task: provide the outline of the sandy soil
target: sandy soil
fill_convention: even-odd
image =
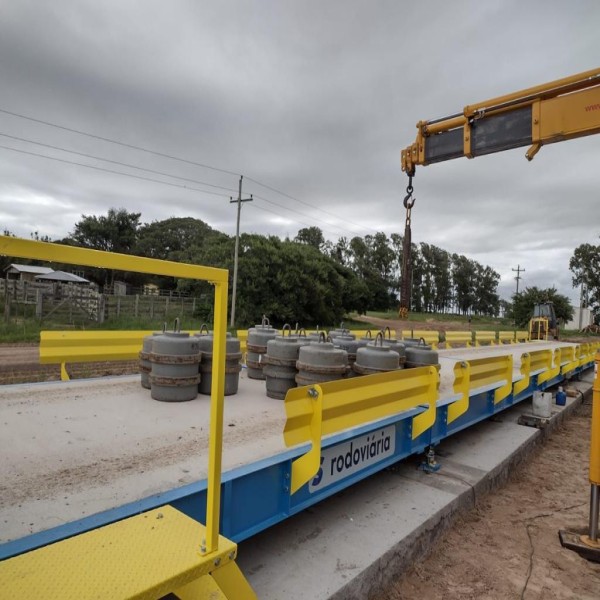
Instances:
[[[587,404],[535,452],[528,463],[517,471],[508,485],[493,494],[480,498],[475,509],[459,520],[428,558],[412,567],[400,580],[376,600],[471,599],[542,599],[546,600],[571,599],[591,600],[600,598],[600,564],[590,563],[559,545],[558,529],[580,529],[588,523],[589,487],[587,476],[591,409]]]

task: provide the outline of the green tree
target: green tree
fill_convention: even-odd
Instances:
[[[130,253],[136,245],[141,213],[130,213],[123,209],[110,208],[106,216],[82,215],[82,219],[78,222],[69,237],[75,245],[111,252],[124,253]]]
[[[303,228],[299,230],[294,240],[295,242],[310,245],[318,250],[322,250],[325,244],[325,240],[322,232],[320,228],[315,226],[312,226],[307,228]]]
[[[570,269],[573,273],[573,286],[583,285],[585,292],[585,299],[588,305],[596,311],[600,310],[600,245],[594,245],[585,243],[576,248],[569,264]]]
[[[518,294],[514,294],[512,298],[513,312],[512,316],[518,327],[526,327],[532,315],[534,307],[537,303],[549,302],[553,303],[557,319],[564,323],[572,319],[573,315],[573,308],[568,298],[558,293],[556,288],[540,289],[534,286],[526,289]]]
[[[82,219],[76,223],[73,232],[62,242],[67,244],[111,252],[128,254],[132,253],[137,241],[138,230],[140,226],[139,220],[142,213],[130,213],[123,209],[110,208],[106,216],[82,215]],[[85,277],[98,283],[113,284],[117,273],[113,270],[85,269]],[[143,278],[136,274],[119,272],[119,278],[134,284],[139,284]]]

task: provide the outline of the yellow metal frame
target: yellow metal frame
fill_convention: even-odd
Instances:
[[[285,406],[287,418],[284,430],[284,439],[287,446],[311,442],[311,450],[292,463],[291,494],[295,493],[319,471],[322,437],[400,413],[404,411],[426,405],[427,409],[412,419],[412,438],[415,439],[434,424],[436,415],[437,387],[439,376],[436,368],[432,366],[371,375],[322,383],[318,385],[293,388],[286,393]]]
[[[210,556],[219,550],[219,526],[222,458],[224,396],[228,285],[228,270],[107,252],[4,236],[0,236],[0,255],[109,269],[207,281],[214,285],[215,291],[213,357],[213,368],[210,415],[207,500],[207,517],[205,536],[197,543],[202,555]]]

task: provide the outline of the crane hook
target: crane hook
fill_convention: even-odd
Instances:
[[[409,173],[409,182],[405,192],[407,192],[403,202],[405,209],[409,210],[413,207],[416,200],[416,198],[412,198],[412,196],[414,189],[412,185],[412,179],[413,175]]]

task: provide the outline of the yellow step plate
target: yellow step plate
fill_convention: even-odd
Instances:
[[[93,599],[98,600],[134,598],[158,598],[201,579],[198,590],[208,585],[217,599],[219,586],[215,587],[203,577],[230,564],[236,556],[236,544],[223,537],[219,538],[219,551],[203,557],[199,549],[205,530],[204,526],[170,506],[165,506],[136,516],[24,554],[0,563],[1,597],[10,599],[81,600]]]

